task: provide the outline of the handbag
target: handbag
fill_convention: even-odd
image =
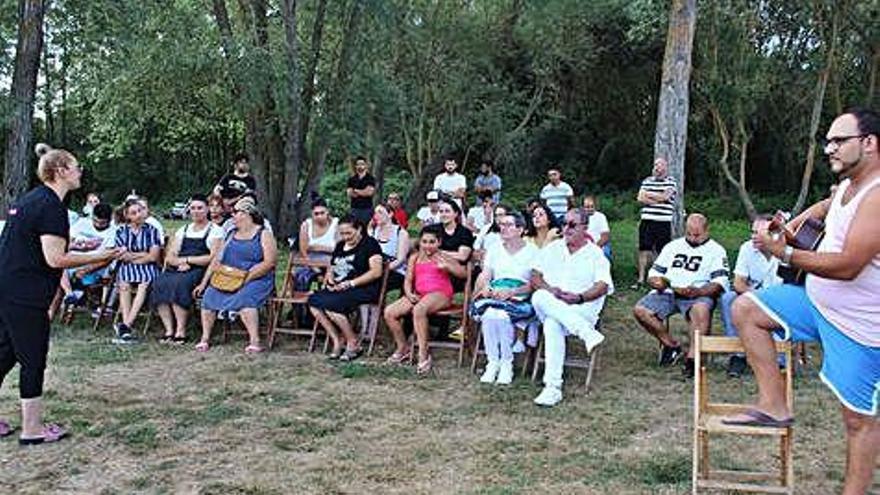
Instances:
[[[248,272],[228,265],[221,265],[218,269],[211,274],[210,285],[216,289],[223,292],[236,292],[242,287],[247,276]]]

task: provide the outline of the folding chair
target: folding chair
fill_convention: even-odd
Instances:
[[[367,357],[371,356],[380,325],[384,322],[383,315],[384,305],[387,289],[387,284],[390,273],[388,269],[388,263],[383,261],[382,276],[380,286],[380,291],[377,303],[371,304],[362,304],[358,306],[357,312],[358,324],[359,328],[358,333],[359,346],[367,339],[370,341],[367,352]],[[330,337],[325,332],[325,338],[323,352],[326,353],[329,349]],[[316,326],[315,333],[319,330]],[[351,313],[348,320],[351,321]]]
[[[585,371],[584,390],[585,395],[589,395],[592,380],[597,366],[599,355],[603,345],[596,346],[591,352],[586,352],[585,356],[575,356],[573,344],[578,344],[583,347],[583,341],[579,338],[570,335],[566,337],[566,356],[563,364],[563,368],[580,369]],[[534,357],[534,364],[532,370],[532,382],[537,381],[540,367],[545,363],[544,352],[544,340],[541,335]],[[596,330],[601,332],[601,319],[597,321]]]
[[[471,328],[471,323],[468,312],[472,294],[472,276],[474,268],[473,262],[469,261],[466,266],[466,272],[464,288],[462,292],[462,299],[461,303],[453,303],[449,307],[434,314],[432,317],[446,317],[452,320],[459,320],[462,330],[462,337],[460,341],[435,340],[429,339],[427,345],[429,349],[434,348],[458,350],[458,367],[461,367],[464,361],[465,349],[471,346],[472,334]],[[415,331],[410,337],[410,345],[411,351],[410,362],[412,363],[418,350],[418,341],[415,337]]]
[[[709,402],[707,370],[701,354],[708,354],[744,352],[741,341],[733,337],[720,337],[696,335],[694,344],[696,351],[695,356],[694,403],[694,430],[692,476],[693,494],[706,489],[771,493],[792,494],[794,482],[792,456],[792,427],[764,427],[724,425],[722,418],[741,413],[747,410],[749,406],[738,404]],[[713,470],[710,466],[709,451],[709,434],[722,433],[740,435],[777,437],[780,443],[779,448],[780,466],[778,471]],[[788,364],[783,372],[786,400],[789,410],[793,412],[793,400],[792,385],[793,377],[792,346],[790,342],[774,342],[777,352],[784,353]]]
[[[475,374],[479,363],[479,357],[485,355],[485,351],[481,350],[482,340],[482,332],[476,322],[472,320],[474,340],[472,351],[471,372]],[[530,346],[526,343],[526,350],[521,354],[523,355],[520,376],[524,378],[528,376],[530,364],[533,368],[536,364],[536,353],[538,349]],[[529,331],[527,327],[526,332]]]
[[[304,267],[311,269],[326,270],[330,266],[328,261],[318,261],[291,255],[286,271],[281,291],[268,301],[268,328],[267,343],[269,350],[273,347],[276,333],[310,337],[309,352],[313,352],[315,347],[318,324],[316,320],[309,328],[299,327],[295,317],[290,326],[282,326],[280,319],[286,305],[293,307],[297,305],[306,306],[312,291],[295,291],[295,272],[297,268]]]

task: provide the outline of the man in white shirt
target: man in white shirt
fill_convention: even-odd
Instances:
[[[458,166],[456,160],[450,157],[445,160],[444,167],[444,172],[436,176],[433,185],[433,189],[453,197],[460,207],[464,207],[465,203],[464,201],[466,194],[467,181],[464,175],[456,172]]]
[[[571,205],[571,200],[574,196],[574,192],[570,185],[563,181],[560,170],[556,168],[550,168],[547,173],[549,183],[544,186],[540,193],[540,198],[545,202],[559,222],[561,223]]]
[[[740,246],[734,270],[733,290],[725,292],[720,299],[721,318],[726,336],[738,337],[738,331],[733,324],[731,310],[734,300],[740,295],[748,292],[779,285],[784,282],[777,274],[779,263],[778,259],[757,249],[752,240],[747,240]],[[728,365],[728,375],[732,377],[741,377],[747,366],[744,354],[738,353],[731,356]],[[753,234],[766,230],[770,223],[771,215],[760,215],[752,223],[751,230]],[[783,359],[780,364],[785,364]]]
[[[588,231],[594,243],[601,248],[606,257],[610,262],[612,259],[612,255],[610,239],[610,227],[606,216],[597,210],[597,198],[593,195],[586,195],[583,200],[583,207],[590,216]]]
[[[426,198],[427,205],[420,208],[416,214],[416,216],[419,221],[419,228],[421,229],[427,226],[435,224],[440,221],[439,214],[439,192],[435,190],[431,190],[426,193]]]
[[[643,328],[658,339],[662,346],[660,366],[672,365],[682,356],[682,347],[670,334],[664,323],[667,318],[678,311],[687,318],[691,335],[707,333],[711,323],[711,313],[716,300],[727,288],[729,271],[726,251],[721,245],[709,238],[708,222],[705,216],[696,213],[688,216],[686,224],[686,237],[674,240],[665,246],[649,271],[647,283],[653,290],[641,299],[633,309],[634,316]],[[683,370],[684,377],[692,377],[694,369],[693,348],[688,350]]]
[[[479,203],[468,210],[465,226],[476,233],[481,231],[485,227],[493,223],[493,213],[495,206],[494,198],[492,192],[483,192],[479,194]]]
[[[112,223],[112,207],[107,204],[100,203],[93,207],[91,217],[82,217],[70,226],[70,252],[74,255],[95,253],[104,250],[112,250],[115,246],[116,227]],[[97,262],[77,268],[65,270],[61,282],[61,288],[65,295],[64,304],[75,304],[81,300],[84,288],[98,283],[106,274],[111,261]]]
[[[614,292],[610,269],[610,264],[598,247],[591,242],[587,233],[588,215],[581,207],[567,211],[563,228],[563,239],[557,240],[543,248],[533,268],[531,283],[535,290],[531,300],[537,316],[543,323],[545,357],[544,390],[533,400],[538,405],[551,407],[562,401],[563,366],[566,350],[566,335],[575,335],[583,340],[589,353],[604,340],[604,336],[595,329],[606,296]]]

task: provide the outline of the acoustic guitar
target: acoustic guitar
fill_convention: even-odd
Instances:
[[[800,226],[794,234],[793,238],[788,239],[788,244],[796,249],[803,250],[815,251],[818,247],[825,234],[825,225],[823,221],[812,218],[807,218]],[[777,272],[777,274],[785,283],[789,284],[804,285],[806,276],[806,271],[780,262]]]

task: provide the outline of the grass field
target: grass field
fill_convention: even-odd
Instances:
[[[681,379],[679,370],[656,368],[656,343],[639,329],[628,312],[639,294],[622,289],[608,301],[605,322],[606,339],[592,393],[585,397],[576,390],[580,375],[566,383],[566,401],[552,410],[539,409],[530,402],[540,388],[519,377],[511,387],[482,386],[468,370],[456,368],[451,355],[440,353],[436,376],[418,380],[412,369],[383,367],[386,349],[379,349],[374,358],[349,365],[329,364],[321,354],[308,354],[301,340],[284,339],[276,351],[257,357],[244,356],[242,339],[198,355],[190,347],[168,347],[153,343],[123,348],[110,344],[108,327],[96,335],[78,325],[55,328],[46,385],[47,419],[69,425],[74,436],[56,445],[21,449],[12,438],[0,442],[0,493],[187,493],[210,494],[366,493],[462,493],[485,494],[550,493],[685,493],[690,491],[692,382]],[[817,494],[839,492],[843,470],[844,442],[837,401],[816,377],[816,363],[796,381],[795,475],[798,493]],[[774,461],[775,446],[762,440],[721,439],[712,444],[714,462],[740,468]],[[622,288],[631,283],[635,223],[615,224],[616,279]],[[731,380],[724,375],[724,360],[715,360],[710,375],[721,397],[745,401],[754,391],[753,379]],[[0,414],[18,424],[16,371],[0,393]],[[733,250],[748,231],[745,223],[714,225],[716,237]],[[677,317],[672,325],[683,334],[683,322]]]

